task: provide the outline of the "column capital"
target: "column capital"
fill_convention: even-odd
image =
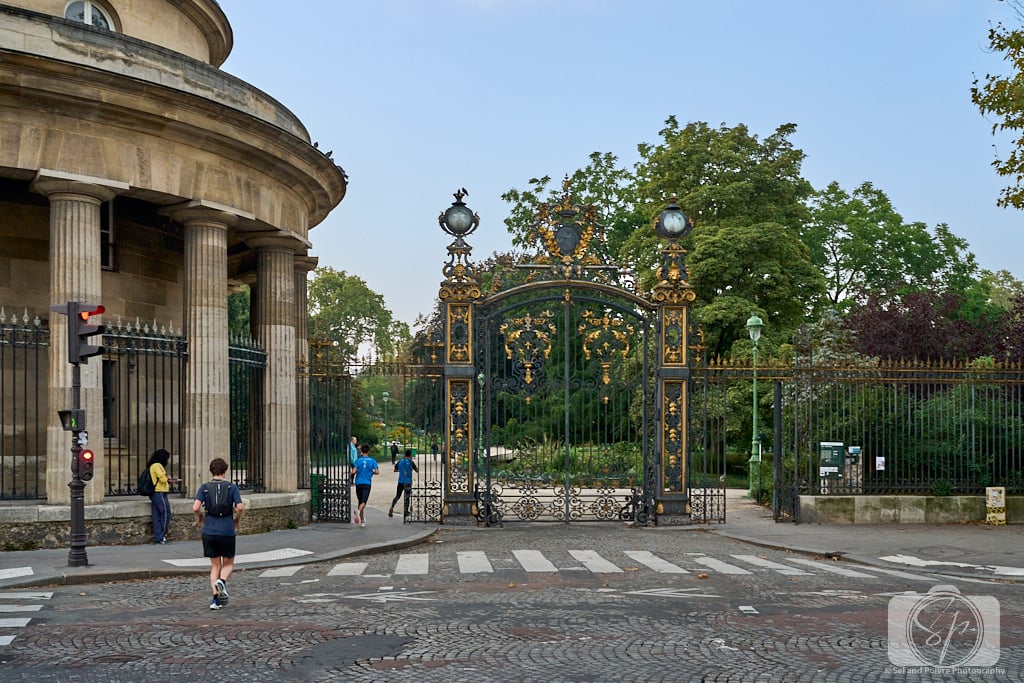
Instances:
[[[279,251],[288,252],[292,254],[303,253],[309,248],[310,244],[307,240],[300,238],[296,232],[285,231],[274,233],[267,233],[256,235],[246,235],[242,236],[243,241],[250,247],[260,251]]]
[[[56,195],[65,194],[90,197],[100,202],[109,201],[119,194],[127,191],[131,187],[126,183],[119,181],[46,169],[40,169],[33,180],[32,189],[52,199]]]
[[[319,260],[317,256],[312,256],[304,254],[296,254],[294,261],[294,269],[297,274],[305,274],[313,270],[317,267]]]
[[[253,220],[253,214],[242,211],[233,207],[203,200],[192,200],[186,202],[165,207],[160,209],[159,213],[183,224],[196,223],[203,223],[211,225],[219,225],[225,228],[236,225],[240,220]]]

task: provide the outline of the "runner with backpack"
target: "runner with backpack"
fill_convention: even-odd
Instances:
[[[229,465],[221,458],[215,458],[210,462],[211,481],[202,484],[197,491],[193,505],[197,526],[201,524],[204,555],[211,561],[210,583],[213,596],[210,605],[210,610],[217,610],[228,604],[229,597],[227,582],[233,570],[236,547],[236,535],[244,508],[239,489],[235,483],[224,479]]]

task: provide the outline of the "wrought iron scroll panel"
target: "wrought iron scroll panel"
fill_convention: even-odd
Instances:
[[[476,312],[475,358],[480,372],[475,381],[480,387],[470,411],[477,423],[466,426],[480,435],[473,450],[475,496],[483,521],[646,521],[653,507],[654,485],[658,479],[654,457],[654,382],[651,370],[655,322],[653,314],[603,292],[549,287],[531,294],[480,306]]]

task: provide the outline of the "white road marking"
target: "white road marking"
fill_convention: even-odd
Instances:
[[[380,602],[419,601],[429,601],[435,598],[419,597],[434,593],[436,591],[421,591],[409,593],[404,592],[400,593],[380,593],[349,595],[343,596],[347,598],[365,600],[375,602]]]
[[[330,576],[357,576],[363,573],[368,565],[366,562],[354,562],[352,563],[340,563],[331,568],[327,575]]]
[[[785,575],[793,576],[798,575],[808,575],[806,571],[786,566],[754,555],[738,554],[733,554],[732,557],[756,566],[773,570]]]
[[[740,605],[738,608],[742,613],[747,614],[759,614],[758,610],[752,606],[746,605]]]
[[[429,554],[402,554],[399,558],[394,574],[411,575],[423,575],[428,574],[429,562]]]
[[[663,597],[677,597],[684,598],[689,597],[712,598],[718,598],[723,596],[714,594],[704,593],[695,593],[699,588],[680,589],[668,588],[660,588],[658,589],[649,589],[627,592],[627,594]]]
[[[585,568],[594,573],[621,573],[623,570],[614,564],[601,557],[596,551],[584,550],[569,550],[569,554],[584,565]]]
[[[32,612],[41,610],[43,605],[8,605],[0,604],[0,613]]]
[[[235,555],[235,565],[258,562],[288,560],[313,554],[313,552],[291,548],[284,548],[275,550],[258,553]],[[163,561],[174,566],[183,567],[201,566],[208,567],[210,563],[209,558],[193,558],[191,559],[167,560]]]
[[[923,568],[938,566],[949,566],[990,571],[997,576],[1024,576],[1024,568],[998,565],[980,565],[958,562],[935,560],[927,560],[907,555],[885,556],[878,558],[885,561]]]
[[[625,551],[625,554],[632,559],[644,565],[661,573],[689,573],[687,570],[660,558],[647,551]]]
[[[14,640],[15,636],[0,636],[0,646],[5,646],[10,644]]]
[[[17,568],[0,569],[0,579],[7,579],[33,575],[34,573],[32,567],[15,567]]]
[[[47,600],[52,598],[54,592],[48,591],[22,591],[6,592],[0,591],[0,598],[15,600],[23,599],[28,600]]]
[[[475,573],[493,573],[493,567],[487,558],[485,553],[481,551],[457,551],[457,557],[460,573],[466,574]]]
[[[545,557],[540,551],[530,550],[515,550],[511,552],[526,572],[557,572],[558,568]]]
[[[0,628],[16,628],[25,627],[31,620],[31,618],[2,618],[0,621]]]
[[[876,576],[866,573],[839,566],[837,562],[833,561],[818,561],[801,558],[787,558],[787,561],[808,566],[828,572],[855,578],[877,578]]]
[[[747,570],[713,558],[707,557],[695,557],[694,560],[697,563],[724,574],[737,575],[745,575],[752,573]]]
[[[290,577],[292,576],[302,569],[302,566],[290,566],[286,567],[272,568],[264,571],[259,574],[259,577],[264,578]]]

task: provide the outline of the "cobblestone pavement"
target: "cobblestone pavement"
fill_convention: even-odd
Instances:
[[[1020,681],[1024,652],[1024,596],[1019,587],[998,582],[872,568],[754,546],[698,530],[631,530],[602,526],[533,526],[494,530],[444,529],[429,544],[397,551],[289,568],[238,571],[232,579],[231,603],[220,611],[208,611],[208,585],[200,576],[0,592],[0,606],[39,607],[37,612],[7,611],[0,619],[31,616],[31,621],[0,653],[0,681],[116,681],[209,679],[240,681],[673,681]],[[892,597],[908,592],[922,595],[939,583],[952,585],[971,600],[978,596],[999,603],[999,661],[974,672],[907,674],[889,664],[887,616]],[[980,624],[991,638],[996,617],[984,612]],[[949,639],[952,654],[964,660],[963,639]],[[610,560],[618,571],[594,563]]]

